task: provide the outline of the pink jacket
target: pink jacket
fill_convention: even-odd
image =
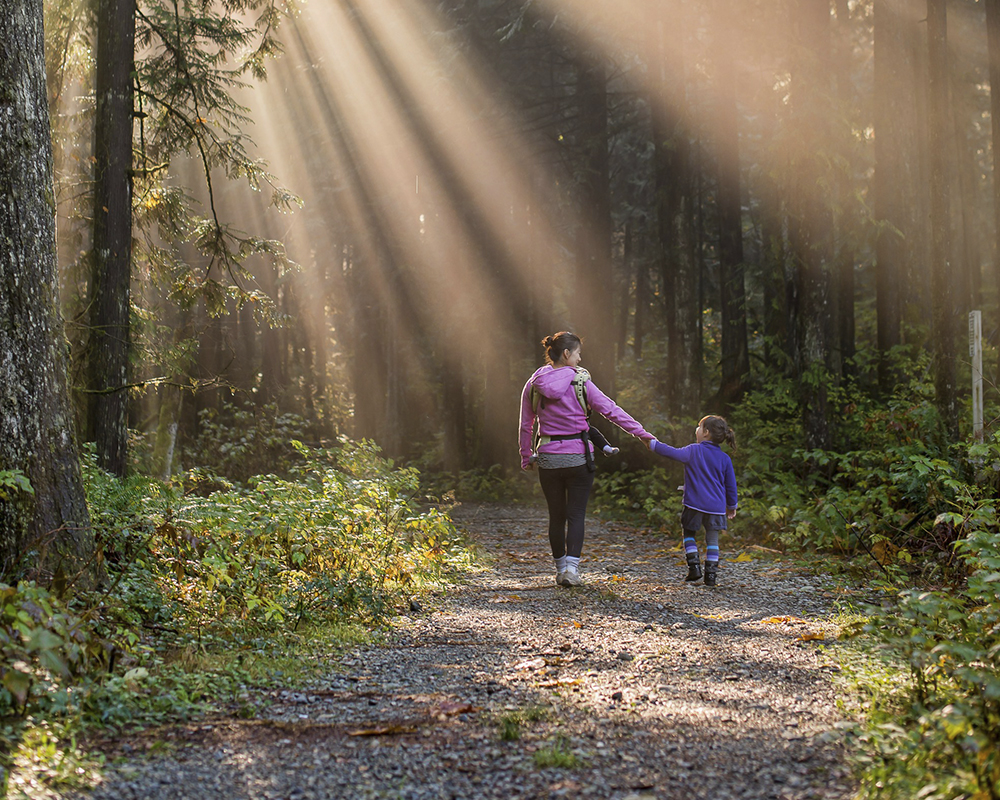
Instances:
[[[536,386],[544,400],[544,404],[539,402],[538,415],[541,435],[563,435],[584,432],[590,428],[585,413],[578,401],[572,385],[575,369],[570,367],[555,367],[547,365],[538,369],[526,383],[522,392],[519,439],[522,469],[527,467],[532,450],[532,429],[536,415],[532,408],[530,392],[532,386]],[[587,398],[592,409],[626,432],[643,440],[650,440],[656,437],[649,433],[634,419],[619,407],[592,382],[588,381],[585,386]],[[540,452],[560,454],[584,452],[584,443],[579,439],[550,442],[540,447]],[[587,446],[593,450],[592,444],[588,441]]]

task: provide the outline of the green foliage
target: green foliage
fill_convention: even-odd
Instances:
[[[635,472],[622,471],[600,472],[595,476],[594,493],[595,505],[598,509],[623,517],[639,515],[653,523],[669,528],[677,525],[682,509],[679,485],[683,480],[681,469],[673,465],[666,465]]]
[[[250,79],[264,80],[266,60],[281,52],[276,30],[292,4],[271,0],[231,0],[221,5],[149,0],[138,6],[136,32],[137,59],[135,72],[139,126],[136,179],[136,224],[145,235],[138,250],[154,273],[166,279],[173,297],[189,307],[200,295],[212,315],[224,314],[227,298],[234,297],[269,312],[273,298],[241,289],[241,278],[250,277],[244,264],[253,256],[263,256],[280,271],[291,268],[280,243],[245,233],[219,219],[213,192],[213,172],[220,171],[231,179],[244,179],[253,190],[271,187],[271,204],[284,211],[300,202],[277,184],[262,162],[251,154],[252,143],[246,132],[249,123],[248,110],[234,99],[248,88]],[[198,217],[189,193],[169,180],[168,166],[180,155],[197,158],[208,189],[208,217]],[[193,276],[181,245],[192,244],[208,261],[202,277]],[[227,284],[214,276],[213,267],[233,279]]]
[[[41,704],[50,710],[63,709],[68,705],[71,682],[96,662],[100,654],[87,621],[71,611],[48,590],[30,582],[22,582],[15,586],[0,583],[0,718],[12,713],[23,712],[30,704]]]
[[[305,439],[306,421],[297,415],[279,412],[274,404],[261,407],[242,408],[232,405],[224,406],[222,413],[208,408],[201,412],[198,441],[188,454],[191,463],[199,465],[199,477],[214,473],[237,483],[245,483],[253,476],[268,473],[287,475],[292,466],[303,459],[290,442]]]
[[[866,629],[892,656],[909,669],[909,680],[896,683],[889,701],[871,709],[857,736],[856,758],[862,774],[861,798],[920,798],[997,797],[1000,789],[1000,627],[1000,533],[980,527],[956,545],[971,574],[963,590],[957,593],[909,590],[901,593],[898,606],[873,618]]]
[[[196,494],[181,496],[160,490],[150,492],[136,511],[137,527],[115,534],[117,551],[131,554],[118,576],[118,595],[127,598],[120,611],[122,621],[135,625],[137,617],[204,635],[245,638],[295,627],[306,621],[361,619],[378,624],[421,585],[441,578],[457,561],[468,558],[457,533],[446,516],[435,510],[417,510],[418,474],[414,469],[398,469],[369,442],[355,444],[345,440],[338,451],[315,451],[296,443],[299,461],[287,478],[258,475],[244,489],[228,485],[204,497]],[[140,529],[146,537],[138,548],[135,536]]]
[[[11,495],[11,491],[18,492],[25,492],[34,496],[34,489],[26,475],[19,469],[12,470],[0,470],[0,499],[9,500]]]

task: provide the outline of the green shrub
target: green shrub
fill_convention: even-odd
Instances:
[[[91,624],[70,610],[48,590],[30,582],[22,582],[14,587],[0,582],[0,717],[24,712],[30,704],[42,704],[51,711],[66,708],[72,682],[90,667],[100,655],[100,647],[90,633]]]
[[[307,422],[297,414],[279,413],[276,405],[244,408],[227,404],[219,411],[207,408],[201,412],[199,423],[199,435],[195,444],[187,450],[186,455],[189,461],[208,473],[224,476],[231,481],[243,484],[252,476],[268,473],[286,475],[292,465],[299,462],[299,456],[290,443],[306,438]]]
[[[965,588],[957,593],[910,590],[901,594],[898,607],[874,617],[866,629],[893,655],[909,668],[909,680],[898,685],[893,703],[885,704],[866,719],[857,736],[856,758],[862,773],[862,798],[920,798],[1000,797],[1000,569],[1000,537],[995,528],[995,510],[990,503],[974,509],[974,513],[992,521],[992,529],[980,526],[956,546],[971,572]]]

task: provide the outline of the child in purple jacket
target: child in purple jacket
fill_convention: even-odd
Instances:
[[[737,489],[732,459],[719,446],[726,441],[734,450],[736,446],[736,435],[723,417],[711,415],[702,418],[695,432],[696,443],[680,448],[675,448],[655,440],[648,442],[652,451],[685,464],[682,523],[686,556],[689,569],[685,581],[696,581],[703,578],[695,536],[701,527],[705,527],[706,549],[704,581],[706,586],[716,586],[719,560],[719,531],[727,528],[727,520],[735,517],[737,505]]]

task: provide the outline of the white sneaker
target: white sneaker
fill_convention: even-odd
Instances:
[[[566,571],[557,571],[556,581],[557,585],[562,586],[568,585],[565,582]]]
[[[570,567],[562,574],[561,585],[569,587],[581,586],[583,582],[577,569]]]

